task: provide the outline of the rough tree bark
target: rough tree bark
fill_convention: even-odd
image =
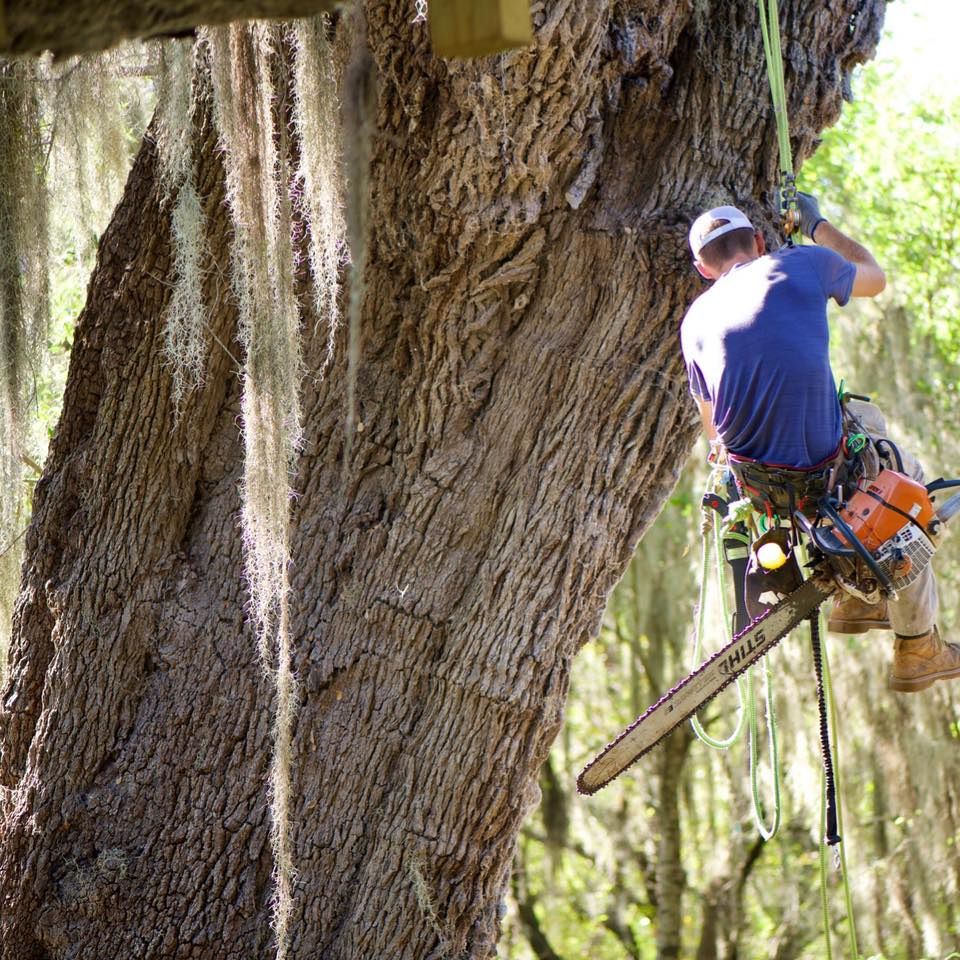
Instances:
[[[571,658],[596,630],[608,594],[674,481],[696,432],[676,343],[676,324],[697,287],[685,247],[686,222],[706,203],[731,197],[764,220],[756,198],[774,184],[773,128],[753,2],[690,3],[558,1],[535,5],[536,47],[474,64],[437,62],[405,3],[370,3],[367,35],[378,75],[378,122],[370,187],[372,230],[357,397],[363,429],[344,468],[344,360],[320,383],[304,383],[307,438],[293,507],[296,668],[303,690],[295,734],[293,821],[298,870],[292,956],[324,959],[491,957],[517,831],[537,798],[536,775],[561,722]],[[158,334],[170,262],[166,216],[157,199],[154,153],[146,142],[102,248],[76,338],[63,417],[37,494],[3,704],[0,956],[12,960],[82,957],[267,957],[270,865],[265,778],[272,704],[245,620],[238,528],[238,383],[234,361],[212,338],[209,380],[175,426]],[[841,0],[829,7],[782,0],[795,152],[807,156],[821,127],[837,118],[846,71],[873,50],[882,17],[881,0]],[[220,171],[209,131],[201,131],[198,152],[216,262],[227,263]],[[208,278],[210,332],[229,346],[234,322],[221,274]],[[317,364],[324,348],[307,325],[308,354]]]

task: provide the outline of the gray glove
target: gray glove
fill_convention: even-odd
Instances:
[[[812,240],[814,239],[814,232],[819,225],[826,220],[821,214],[817,200],[812,194],[797,191],[797,210],[800,218],[799,227],[804,236]]]

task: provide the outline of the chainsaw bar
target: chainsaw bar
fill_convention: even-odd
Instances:
[[[650,707],[583,768],[577,779],[577,789],[582,794],[594,794],[652,749],[677,727],[693,715],[766,654],[803,620],[809,616],[836,589],[832,583],[811,578],[753,622]]]

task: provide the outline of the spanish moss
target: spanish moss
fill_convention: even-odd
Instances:
[[[278,116],[276,77],[283,72],[283,59],[278,55],[279,29],[267,24],[211,29],[205,33],[210,50],[215,119],[225,160],[227,196],[234,224],[232,275],[239,313],[239,333],[246,352],[241,405],[246,453],[242,489],[242,525],[250,603],[264,665],[274,663],[277,700],[274,728],[274,754],[271,766],[272,838],[274,857],[274,922],[278,959],[286,955],[292,899],[293,864],[289,834],[290,746],[296,698],[288,630],[290,469],[301,441],[299,410],[300,354],[298,305],[294,293],[294,265],[291,238],[292,217],[289,197],[290,149],[285,118]]]
[[[48,176],[59,221],[72,226],[78,254],[91,255],[120,195],[145,123],[150,97],[145,96],[143,80],[156,72],[154,47],[133,43],[93,56],[56,61],[48,56],[40,61],[44,116],[49,119],[51,147]]]
[[[31,484],[38,477],[46,453],[48,430],[59,409],[60,384],[65,376],[65,352],[56,358],[48,348],[51,314],[51,278],[67,261],[84,274],[92,265],[95,242],[119,196],[135,149],[145,125],[147,78],[151,72],[150,47],[131,43],[108,54],[56,63],[49,57],[31,61],[0,62],[0,155],[6,184],[0,200],[0,483],[5,494],[0,503],[0,655],[6,647],[14,599],[19,586],[19,568],[24,530],[30,516]],[[60,317],[59,326],[72,329],[72,317]],[[79,288],[86,284],[85,276],[71,281]]]
[[[342,185],[337,91],[330,46],[327,40],[329,19],[326,15],[298,22],[290,32],[295,60],[293,111],[299,149],[299,163],[296,176],[302,187],[304,208],[309,225],[308,243],[309,259],[314,288],[314,311],[318,324],[325,322],[327,350],[320,376],[332,362],[339,321],[339,272],[345,260],[344,227],[341,199]]]
[[[173,257],[173,288],[164,319],[165,351],[171,367],[173,400],[178,412],[185,395],[202,384],[207,346],[202,296],[203,276],[201,265],[204,230],[203,207],[197,191],[192,145],[195,98],[193,87],[194,69],[194,43],[185,41],[173,41],[163,46],[161,53],[160,92],[155,126],[162,188],[168,201],[172,203],[171,226]]]

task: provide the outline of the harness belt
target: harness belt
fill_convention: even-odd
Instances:
[[[739,491],[750,500],[755,509],[769,517],[776,515],[784,519],[791,518],[795,510],[799,510],[811,519],[815,516],[817,502],[841,480],[849,463],[844,440],[833,453],[820,463],[807,468],[798,468],[764,463],[727,452],[727,462],[736,480]]]

